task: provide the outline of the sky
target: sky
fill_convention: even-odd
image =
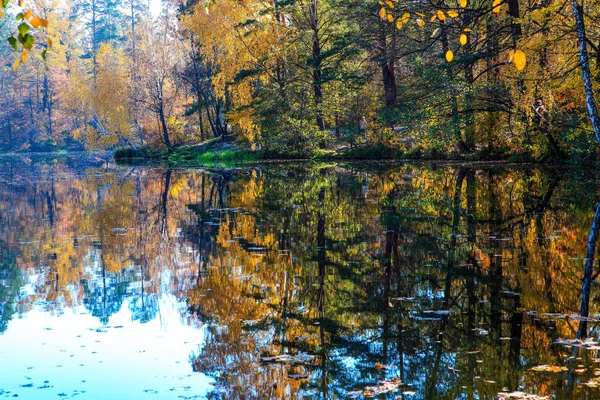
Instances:
[[[159,13],[160,15],[161,7],[161,0],[149,0],[150,5],[150,9],[154,18],[158,17]]]

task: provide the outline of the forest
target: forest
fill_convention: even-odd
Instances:
[[[600,125],[594,88],[600,83],[600,8],[597,2],[542,0],[435,0],[419,2],[383,0],[166,0],[159,2],[140,0],[2,0],[0,20],[0,152],[64,150],[116,150],[143,157],[180,151],[203,151],[205,144],[220,138],[232,142],[232,148],[264,157],[295,158],[342,156],[353,158],[441,158],[529,160],[596,160]]]

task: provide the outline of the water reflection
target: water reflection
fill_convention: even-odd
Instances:
[[[192,328],[202,339],[184,360],[191,374],[211,378],[194,395],[212,398],[344,398],[386,380],[400,389],[380,395],[391,399],[403,393],[417,399],[495,398],[499,393],[520,392],[559,398],[594,398],[600,396],[597,318],[598,313],[595,257],[600,219],[595,183],[575,171],[449,166],[438,167],[396,166],[376,169],[366,166],[275,165],[229,170],[180,171],[146,167],[121,168],[100,159],[85,162],[10,162],[0,173],[5,184],[0,189],[0,330],[8,336],[20,328],[11,319],[39,318],[40,313],[57,316],[81,309],[96,319],[99,326],[114,326],[126,310],[130,323],[123,325],[124,336],[159,320],[170,310],[177,310],[180,326]],[[31,363],[40,363],[49,353],[41,353]],[[0,392],[15,389],[0,383]],[[165,295],[174,300],[165,309]]]

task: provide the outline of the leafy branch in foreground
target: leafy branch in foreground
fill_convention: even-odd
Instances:
[[[19,0],[17,6],[22,10],[15,15],[15,19],[18,24],[17,31],[7,39],[9,45],[16,51],[20,52],[19,56],[15,61],[12,68],[16,70],[22,62],[26,62],[29,57],[29,52],[33,49],[36,39],[34,35],[32,29],[39,31],[48,27],[48,20],[35,15],[31,9],[24,9],[24,0]],[[10,4],[10,0],[1,0],[0,7],[0,18],[4,17]],[[40,54],[45,61],[47,51],[45,48]],[[48,47],[52,47],[52,42],[48,38]]]

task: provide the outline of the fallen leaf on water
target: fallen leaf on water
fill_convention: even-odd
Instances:
[[[561,372],[566,371],[569,369],[567,367],[561,366],[540,365],[531,368],[532,371],[541,372]]]
[[[385,380],[379,381],[378,386],[368,386],[363,390],[347,392],[348,397],[354,398],[362,396],[367,397],[372,397],[376,396],[390,392],[397,391],[402,384],[403,383],[396,377],[389,380]]]
[[[547,400],[551,399],[547,396],[540,396],[533,394],[528,394],[524,392],[516,391],[515,392],[505,393],[504,392],[498,393],[497,398],[499,400],[519,399],[528,400]]]

